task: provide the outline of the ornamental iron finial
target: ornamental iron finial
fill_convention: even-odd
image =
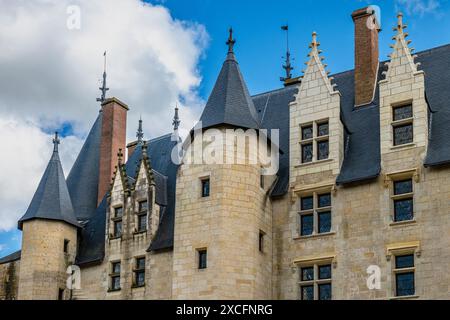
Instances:
[[[176,104],[174,117],[173,119],[173,123],[172,121],[174,131],[177,131],[181,122],[179,116],[179,111],[178,104]]]
[[[107,78],[106,69],[106,50],[104,53],[104,68],[102,85],[103,86],[98,89],[101,91],[101,97],[96,99],[97,101],[102,103],[105,101],[106,97],[106,93],[109,89],[106,85],[106,76]]]
[[[137,139],[138,139],[138,143],[142,143],[144,135],[142,125],[142,121],[143,123],[141,116],[140,118],[138,128],[136,135]]]
[[[53,152],[58,152],[58,145],[60,144],[60,140],[58,135],[58,131],[57,133],[56,131],[53,139],[54,148]]]
[[[291,79],[292,79],[292,71],[294,68],[291,64],[290,55],[291,57],[289,46],[289,29],[288,25],[286,25],[281,27],[282,31],[286,31],[286,41],[287,47],[285,60],[285,64],[282,66],[286,73],[286,76],[284,77],[280,77],[280,81],[285,82]]]
[[[233,37],[233,30],[230,26],[229,33],[229,37],[226,43],[227,46],[228,44],[228,53],[233,53],[235,42],[236,44],[236,40]]]
[[[121,164],[122,164],[123,155],[122,150],[123,149],[119,148],[119,152],[117,153],[118,159],[118,163]]]

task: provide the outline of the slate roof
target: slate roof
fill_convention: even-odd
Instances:
[[[20,260],[21,256],[21,252],[20,250],[15,252],[0,259],[0,265],[3,264],[13,262],[19,260]]]
[[[243,128],[259,129],[259,122],[256,110],[241,72],[237,61],[233,52],[229,52],[220,72],[213,89],[201,116],[202,127],[206,129],[217,125],[226,124]]]
[[[77,227],[80,226],[75,216],[74,211],[61,164],[57,148],[53,152],[53,153],[41,180],[29,206],[25,214],[18,222],[18,227],[21,231],[22,229],[23,222],[34,219],[43,219],[63,221]]]
[[[97,207],[98,195],[99,171],[100,144],[102,121],[102,112],[100,112],[88,135],[82,148],[67,178],[67,184],[72,201],[73,206],[77,219],[81,221],[89,220],[95,212]]]

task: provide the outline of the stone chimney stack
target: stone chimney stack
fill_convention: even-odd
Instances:
[[[101,141],[100,149],[99,172],[98,199],[98,204],[101,202],[104,196],[108,191],[110,187],[111,181],[115,168],[115,166],[118,162],[118,155],[119,149],[125,150],[126,140],[126,127],[128,106],[116,98],[108,98],[102,104],[102,118]]]
[[[355,105],[358,106],[367,104],[373,101],[376,86],[379,63],[379,43],[378,34],[380,30],[380,26],[374,11],[372,7],[367,7],[353,11],[352,16],[355,27]]]

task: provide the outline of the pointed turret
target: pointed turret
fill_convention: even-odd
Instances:
[[[241,72],[234,53],[234,46],[236,41],[233,37],[233,32],[230,28],[228,42],[228,53],[217,80],[200,119],[202,123],[203,128],[207,128],[224,124],[238,127],[255,129],[259,129],[259,122],[256,110]]]
[[[18,226],[21,231],[24,222],[34,219],[41,219],[63,221],[67,223],[78,227],[80,226],[75,216],[72,204],[60,160],[58,150],[58,146],[60,142],[58,137],[58,133],[55,133],[55,137],[53,140],[54,148],[52,156],[30,204],[24,216],[19,221]]]

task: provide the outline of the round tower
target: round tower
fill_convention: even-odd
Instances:
[[[66,286],[67,275],[66,271],[68,266],[73,264],[76,255],[77,241],[77,231],[80,226],[75,216],[65,179],[58,152],[58,144],[60,143],[57,132],[53,141],[54,147],[52,156],[25,215],[19,220],[18,227],[22,232],[22,246],[18,295],[18,299],[23,300],[61,300],[70,298],[70,290]]]

